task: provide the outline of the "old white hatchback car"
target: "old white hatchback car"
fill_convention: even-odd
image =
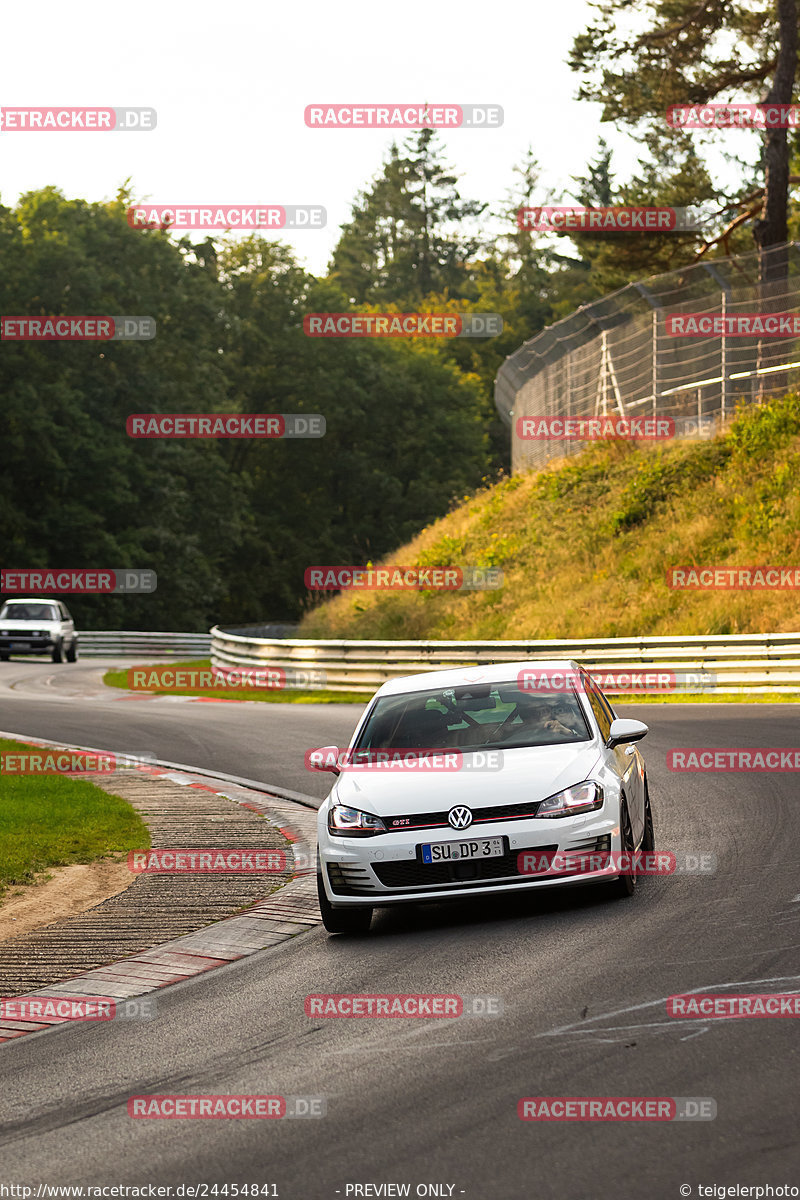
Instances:
[[[52,598],[11,598],[6,600],[0,609],[0,661],[8,661],[10,656],[49,654],[54,663],[77,662],[79,653],[79,637],[70,614],[63,602]]]
[[[640,721],[619,718],[588,673],[577,662],[523,662],[419,674],[384,683],[365,710],[346,752],[329,746],[310,753],[310,766],[338,775],[318,817],[318,882],[320,909],[328,932],[351,933],[367,931],[374,907],[602,881],[617,896],[632,896],[636,883],[635,852],[654,850],[654,832],[644,761],[635,744],[649,731]]]

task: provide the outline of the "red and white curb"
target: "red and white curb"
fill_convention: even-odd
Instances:
[[[136,769],[178,784],[213,792],[264,816],[279,828],[293,848],[295,868],[293,877],[285,886],[244,912],[129,957],[13,998],[15,1003],[45,997],[56,1000],[104,997],[119,1002],[151,992],[278,944],[321,923],[317,900],[315,874],[316,813],[309,797],[285,798],[222,777],[185,768],[146,764]],[[58,1025],[74,1023],[69,1017],[50,1015],[31,1021],[0,1019],[0,1042],[5,1042]],[[98,752],[93,748],[72,746],[0,731],[0,736],[50,748]]]

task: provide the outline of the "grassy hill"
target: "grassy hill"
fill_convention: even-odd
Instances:
[[[297,637],[488,639],[563,638],[788,631],[800,628],[800,594],[795,591],[670,591],[665,580],[670,566],[800,566],[800,397],[792,395],[741,411],[725,433],[710,441],[681,441],[658,448],[619,442],[593,445],[579,456],[558,460],[543,471],[509,478],[468,498],[384,561],[398,565],[501,566],[505,583],[499,590],[474,593],[353,591],[324,602],[306,615]]]

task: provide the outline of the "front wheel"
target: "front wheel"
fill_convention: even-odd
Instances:
[[[321,871],[317,871],[317,886],[319,903],[323,924],[327,932],[342,934],[358,934],[367,932],[370,926],[373,909],[367,906],[349,909],[336,909],[331,905],[324,888]]]
[[[0,662],[8,662],[10,657],[9,653],[3,652],[0,655]]]
[[[63,647],[63,642],[59,641],[53,648],[52,653],[52,663],[62,663],[65,661]]]
[[[620,818],[621,848],[622,852],[632,856],[635,850],[633,834],[629,811],[626,800],[622,798],[620,806]],[[637,877],[632,868],[628,873],[620,873],[619,878],[608,885],[610,896],[614,898],[626,898],[633,895],[636,889]]]
[[[70,663],[74,663],[78,661],[79,655],[79,648],[77,639],[74,639],[69,649],[66,654],[66,660]]]

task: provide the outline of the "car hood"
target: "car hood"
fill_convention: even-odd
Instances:
[[[527,747],[503,751],[503,764],[500,770],[470,769],[471,754],[464,754],[459,770],[436,770],[415,768],[343,769],[330,794],[331,801],[361,809],[383,817],[391,817],[414,813],[437,812],[457,804],[478,807],[536,802],[588,778],[600,758],[598,745],[595,741],[553,746]]]
[[[61,622],[52,620],[25,620],[12,617],[3,618],[0,622],[0,631],[6,631],[12,629],[21,631],[36,630],[40,629],[45,630],[51,630],[59,628]]]

